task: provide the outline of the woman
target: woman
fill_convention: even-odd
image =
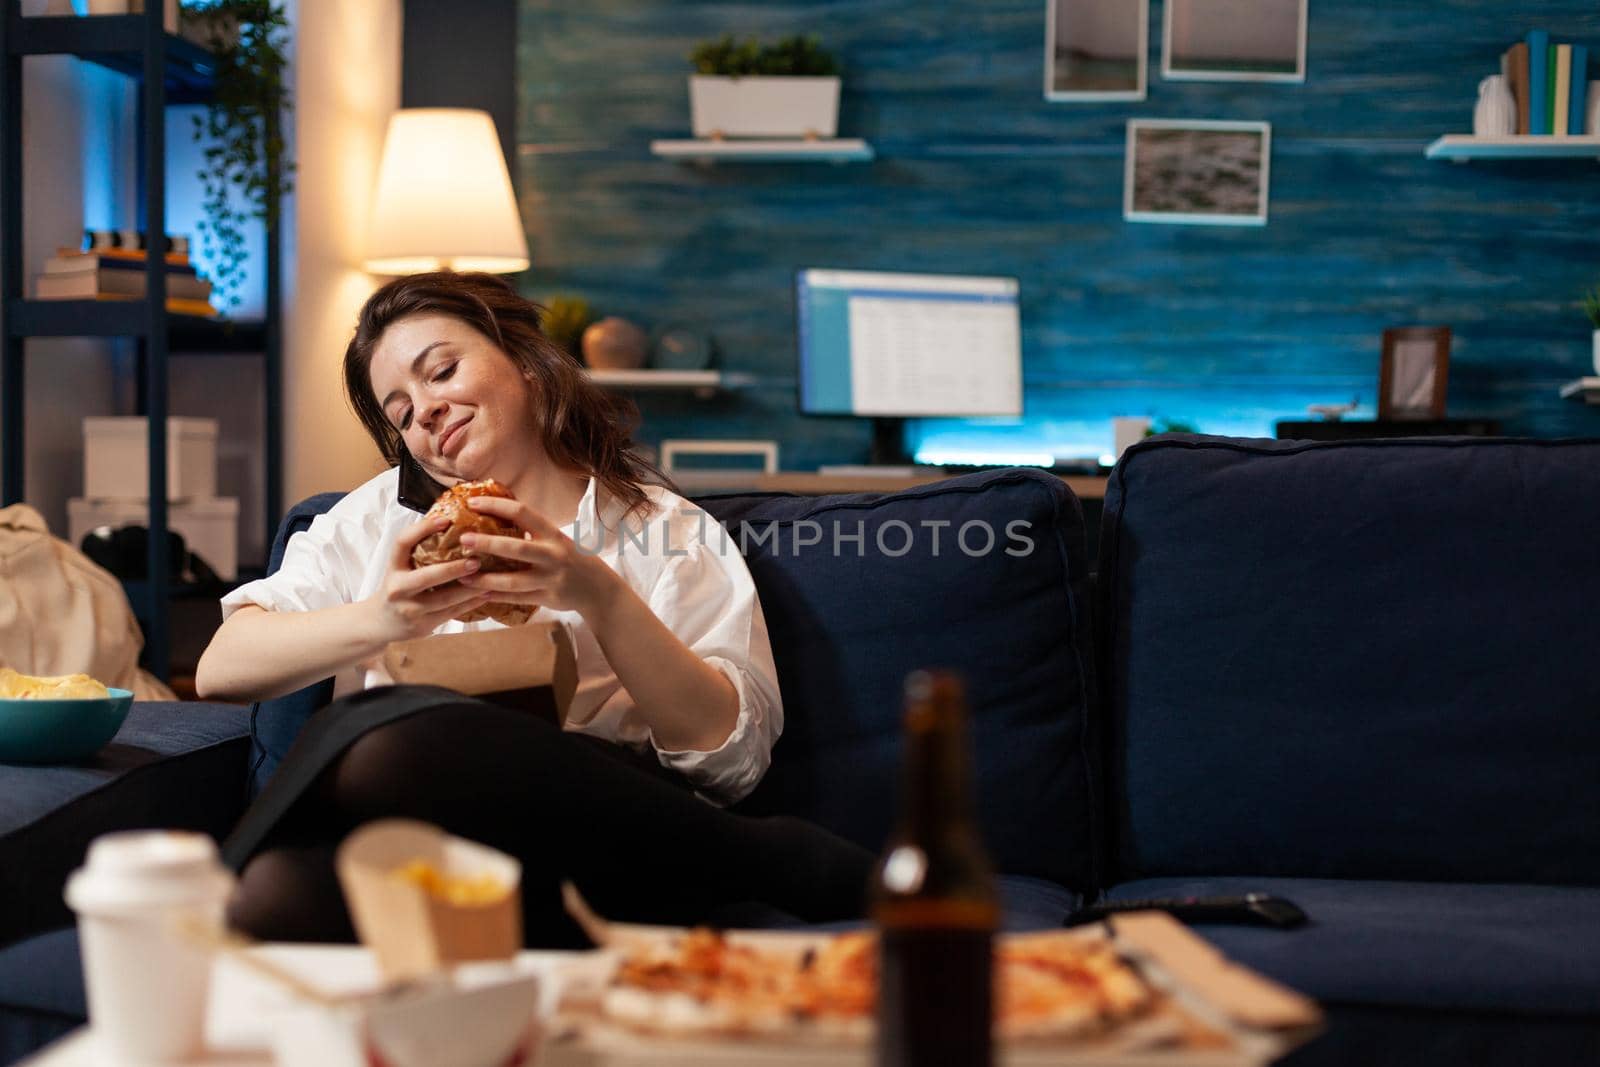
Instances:
[[[539,309],[494,275],[443,272],[396,279],[368,299],[344,358],[347,397],[391,468],[352,492],[288,544],[281,570],[223,598],[224,622],[200,661],[195,684],[202,697],[251,701],[280,695],[333,675],[337,700],[314,717],[229,842],[229,855],[244,866],[229,921],[254,936],[279,940],[344,940],[353,936],[333,869],[334,848],[343,835],[367,820],[389,816],[417,817],[512,853],[524,864],[524,915],[529,944],[570,945],[578,936],[558,905],[558,883],[570,877],[604,912],[657,921],[694,922],[723,905],[760,900],[816,921],[857,915],[872,859],[865,851],[798,819],[737,817],[720,809],[750,793],[765,771],[782,724],[781,703],[762,611],[743,559],[705,513],[658,483],[659,475],[631,450],[631,405],[603,393],[539,330]],[[380,659],[389,642],[498,624],[455,620],[492,601],[539,606],[533,619],[571,625],[580,680],[563,730],[538,718],[432,688],[391,685]],[[523,538],[466,535],[467,550],[525,564],[525,569],[484,573],[474,557],[412,568],[412,550],[445,522],[421,519],[403,488],[419,471],[441,486],[493,477],[516,499],[473,498],[471,506],[519,527]]]

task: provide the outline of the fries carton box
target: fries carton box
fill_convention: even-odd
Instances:
[[[577,674],[571,633],[561,623],[530,623],[520,626],[430,636],[389,644],[382,659],[387,672],[397,683],[437,685],[501,705],[537,714],[563,725],[576,685]]]
[[[511,958],[521,949],[520,865],[514,858],[491,848],[448,835],[436,827],[410,820],[394,819],[370,823],[346,838],[337,854],[337,872],[360,940],[373,951],[381,972],[390,980],[418,978],[460,962]]]

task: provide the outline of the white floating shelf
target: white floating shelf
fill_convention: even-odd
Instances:
[[[1435,140],[1425,151],[1426,158],[1465,162],[1476,159],[1501,159],[1600,158],[1600,135],[1567,136],[1527,135],[1492,136],[1446,135]]]
[[[1568,399],[1579,399],[1593,405],[1600,405],[1600,376],[1578,378],[1561,386],[1560,391],[1560,397]]]
[[[875,154],[870,144],[861,139],[761,139],[727,140],[690,139],[686,140],[658,140],[651,142],[651,153],[664,158],[704,162],[829,162],[838,163],[871,161]]]
[[[720,391],[733,389],[750,383],[747,376],[712,370],[691,371],[685,370],[610,370],[592,369],[587,372],[593,382],[604,387],[641,391],[670,391],[691,392],[699,396],[710,396]]]

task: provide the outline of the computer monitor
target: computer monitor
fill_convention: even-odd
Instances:
[[[804,414],[886,417],[952,417],[1019,416],[1023,408],[1018,282],[1012,278],[813,269],[800,272],[797,282],[800,408]]]

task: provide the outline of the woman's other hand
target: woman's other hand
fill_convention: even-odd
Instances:
[[[414,638],[430,634],[440,625],[491,600],[487,593],[467,587],[462,580],[478,572],[480,561],[471,557],[413,568],[412,556],[416,547],[423,539],[446,528],[450,523],[444,518],[425,518],[402,531],[393,548],[386,576],[378,591],[364,603],[373,614],[376,637],[385,642]]]
[[[594,553],[586,552],[548,520],[528,506],[512,499],[475,495],[466,504],[475,511],[494,516],[523,530],[522,538],[465,533],[460,540],[464,549],[479,554],[491,555],[526,565],[524,570],[477,573],[462,579],[461,585],[488,593],[493,601],[550,606],[553,610],[575,610],[594,626],[613,596],[628,588],[611,568]]]

